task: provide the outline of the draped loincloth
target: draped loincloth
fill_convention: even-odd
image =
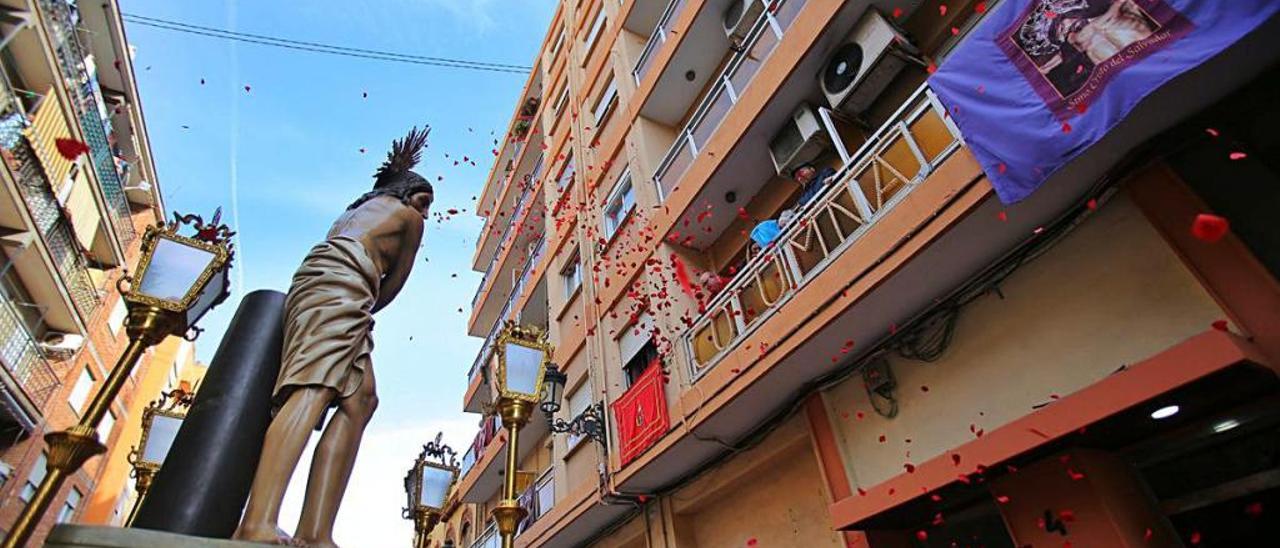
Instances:
[[[373,321],[372,313],[381,279],[381,274],[359,240],[344,236],[336,236],[313,247],[295,274],[285,302],[285,328],[281,367],[272,397],[277,405],[282,405],[294,388],[305,386],[321,386],[335,389],[341,399],[356,393],[371,362]]]

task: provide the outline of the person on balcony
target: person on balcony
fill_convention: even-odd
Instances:
[[[803,164],[792,171],[792,177],[801,187],[801,191],[794,209],[798,211],[819,195],[836,173],[836,170],[828,166],[818,169],[811,164]]]

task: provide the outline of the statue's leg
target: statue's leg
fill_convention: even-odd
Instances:
[[[336,395],[332,388],[305,386],[294,389],[281,409],[273,419],[268,429],[244,516],[233,538],[241,540],[278,543],[277,526],[280,506],[289,481],[309,438],[310,433]]]
[[[338,410],[328,424],[316,448],[311,467],[304,505],[295,536],[310,547],[319,548],[336,546],[332,538],[334,523],[350,477],[364,430],[378,404],[371,364],[366,362],[360,386],[354,394],[340,401]]]

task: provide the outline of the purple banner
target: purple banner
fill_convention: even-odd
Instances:
[[[1100,139],[1150,93],[1173,78],[1217,55],[1280,11],[1280,0],[1004,0],[951,54],[928,81],[943,103],[1004,204],[1026,199],[1049,176]]]

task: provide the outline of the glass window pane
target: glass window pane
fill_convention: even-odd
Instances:
[[[166,300],[181,300],[214,258],[214,254],[204,250],[184,245],[169,239],[159,238],[152,259],[143,275],[138,291],[143,294]]]
[[[422,466],[422,484],[420,496],[420,504],[441,509],[448,494],[448,490],[453,479],[452,471],[428,466]]]
[[[697,147],[702,148],[720,124],[734,104],[721,84],[715,91],[715,94],[703,116],[692,129],[693,138]]]
[[[672,161],[658,177],[658,181],[663,197],[669,196],[676,188],[680,180],[692,164],[693,156],[687,145],[684,134],[680,134],[675,145],[677,151]]]
[[[162,464],[182,424],[182,419],[163,415],[154,415],[145,445],[142,449],[142,461],[158,464]]]
[[[539,369],[542,365],[543,357],[542,350],[528,347],[513,343],[507,343],[505,348],[506,370],[506,386],[509,391],[529,395],[536,395],[538,391],[537,385]]]

